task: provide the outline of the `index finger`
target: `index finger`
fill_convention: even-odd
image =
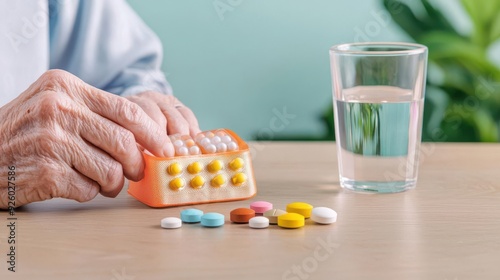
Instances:
[[[95,88],[82,82],[81,87],[77,87],[75,92],[88,108],[94,112],[120,125],[134,134],[136,141],[142,146],[156,156],[165,157],[169,157],[174,155],[174,149],[165,129],[161,127],[155,122],[142,110],[140,106],[124,98]]]

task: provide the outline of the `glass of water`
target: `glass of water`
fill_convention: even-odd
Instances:
[[[423,45],[404,43],[354,43],[333,46],[330,51],[334,109],[335,113],[335,125],[340,181],[342,187],[357,191],[381,193],[390,193],[403,191],[416,187],[419,151],[420,146],[425,89],[427,57],[427,48]]]

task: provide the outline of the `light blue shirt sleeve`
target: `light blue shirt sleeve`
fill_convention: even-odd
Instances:
[[[103,90],[124,96],[131,95],[150,90],[172,95],[172,90],[160,68],[162,60],[162,45],[158,38],[128,5],[124,0],[49,0],[50,69],[63,69],[77,76],[87,83]]]

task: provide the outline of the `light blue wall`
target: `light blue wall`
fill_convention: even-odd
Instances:
[[[361,41],[408,40],[385,16],[378,0],[215,0],[128,0],[132,6],[161,39],[164,45],[165,54],[163,67],[176,95],[197,113],[202,129],[225,128],[233,129],[245,139],[250,139],[260,132],[271,132],[270,128],[281,129],[279,122],[269,126],[274,116],[273,109],[281,111],[286,107],[287,113],[295,115],[279,134],[321,134],[323,128],[318,118],[331,102],[331,89],[328,50],[331,45],[346,42]]]

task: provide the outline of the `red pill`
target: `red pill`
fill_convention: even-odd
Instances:
[[[239,208],[232,210],[230,213],[230,220],[235,223],[248,223],[251,218],[255,217],[255,211],[251,209],[247,208]]]

